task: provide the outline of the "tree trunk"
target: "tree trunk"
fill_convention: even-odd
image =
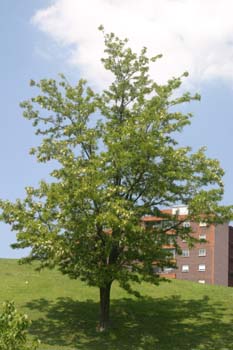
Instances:
[[[110,304],[110,296],[111,284],[113,283],[109,283],[105,286],[100,288],[100,314],[99,331],[102,332],[106,330],[108,328],[109,324],[109,320]]]

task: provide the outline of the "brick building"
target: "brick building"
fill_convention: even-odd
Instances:
[[[200,283],[204,283],[228,286],[233,286],[233,228],[227,224],[209,225],[203,222],[190,222],[185,220],[187,213],[187,207],[180,207],[166,210],[166,213],[173,214],[179,210],[179,217],[182,221],[182,225],[192,228],[192,236],[196,238],[205,240],[204,242],[195,244],[193,248],[190,249],[186,241],[179,238],[177,242],[181,249],[181,254],[178,255],[173,245],[164,247],[173,255],[176,262],[177,268],[165,268],[159,273],[162,275],[169,278],[174,278],[199,282]],[[142,219],[146,226],[149,224],[151,228],[154,224],[158,225],[165,219],[152,216],[146,216]]]

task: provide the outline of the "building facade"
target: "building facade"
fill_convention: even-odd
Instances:
[[[165,249],[170,251],[176,262],[177,268],[165,268],[158,272],[163,276],[169,278],[175,278],[185,280],[195,281],[201,283],[229,286],[233,286],[233,228],[227,224],[209,225],[203,222],[190,222],[185,220],[185,216],[187,215],[187,208],[182,207],[179,211],[179,218],[182,217],[182,225],[191,228],[192,234],[193,237],[204,241],[196,243],[194,247],[190,248],[185,240],[178,238],[177,242],[181,250],[179,255],[176,251],[173,246],[166,246]],[[159,220],[165,220],[157,217],[149,216],[142,218],[145,224],[159,223]],[[174,209],[170,209],[170,214],[174,214]]]

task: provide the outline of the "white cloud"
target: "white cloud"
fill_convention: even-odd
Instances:
[[[128,37],[133,48],[137,50],[146,45],[151,55],[163,53],[164,57],[152,67],[152,76],[161,82],[172,76],[177,76],[188,70],[190,74],[190,79],[194,85],[199,84],[207,80],[219,78],[232,82],[233,78],[233,23],[232,19],[233,7],[233,0],[116,0],[54,0],[53,4],[47,8],[38,11],[33,18],[33,23],[46,33],[60,45],[62,50],[67,50],[67,45],[72,48],[68,62],[78,66],[84,76],[100,86],[106,83],[109,77],[103,69],[99,58],[103,56],[103,39],[101,33],[96,29],[100,24],[104,25],[106,32],[112,31],[123,38]]]

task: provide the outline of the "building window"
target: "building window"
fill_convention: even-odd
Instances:
[[[175,259],[176,255],[176,251],[177,250],[173,249],[171,251],[173,259]]]
[[[157,274],[162,272],[162,269],[161,268],[156,266],[157,265],[153,265],[152,267],[153,271],[153,273]]]
[[[170,220],[165,220],[161,221],[161,223],[162,227],[168,229],[172,229],[175,223],[174,221]]]
[[[189,272],[189,265],[182,265],[182,272]]]
[[[206,256],[206,249],[199,249],[199,256],[201,257]]]
[[[198,283],[203,284],[205,284],[205,280],[198,280]]]
[[[206,240],[206,234],[199,234],[199,239],[202,240]]]
[[[176,259],[175,258],[176,254],[176,250],[174,249],[164,249],[164,252],[165,250],[168,254],[167,257],[170,258]]]
[[[206,227],[207,225],[207,223],[205,222],[200,222],[199,225],[201,227]]]
[[[174,238],[170,237],[168,237],[168,244],[170,245],[174,245]]]
[[[168,267],[164,267],[163,270],[164,273],[171,273],[175,270],[172,268]]]
[[[206,265],[204,264],[199,264],[198,270],[201,271],[206,271]]]
[[[183,250],[182,251],[182,257],[189,257],[189,249],[185,249]]]
[[[157,229],[155,228],[161,228],[161,221],[156,221],[158,222],[153,222],[152,227],[153,228]],[[149,225],[147,224],[147,226],[151,226]]]
[[[184,221],[186,222],[183,222],[182,226],[185,228],[189,228],[190,226],[190,222],[188,221]]]

